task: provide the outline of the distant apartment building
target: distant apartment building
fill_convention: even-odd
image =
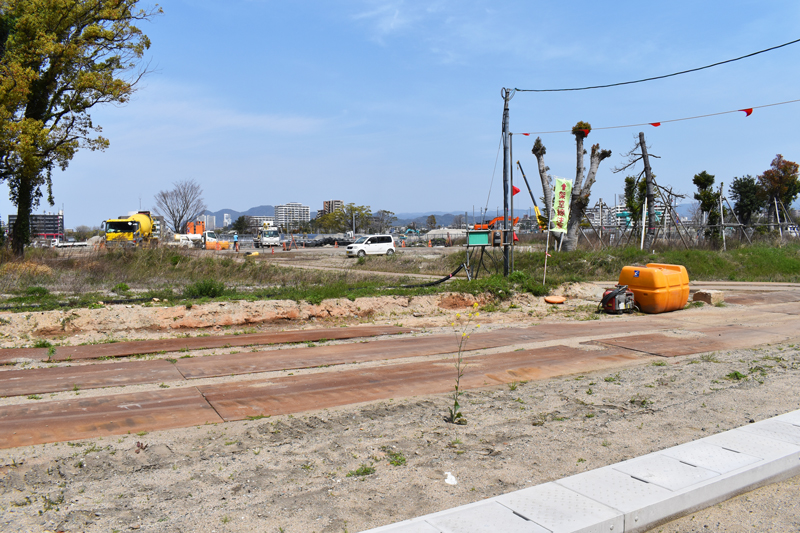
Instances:
[[[344,202],[340,200],[328,200],[323,202],[323,209],[317,211],[316,218],[321,218],[319,217],[335,212],[333,211],[344,209]]]
[[[265,222],[274,224],[275,220],[275,216],[251,216],[248,217],[250,221],[250,225],[255,225],[260,226]]]
[[[248,225],[254,233],[265,223],[272,225],[274,225],[274,216],[247,216],[248,221]]]
[[[631,215],[626,205],[618,205],[614,206],[603,206],[601,219],[601,211],[599,207],[586,208],[586,216],[595,227],[602,227],[606,228],[613,227],[629,227],[641,221],[633,221]],[[663,202],[656,201],[655,206],[656,220],[659,225],[663,225],[666,217],[667,226],[673,224],[672,210],[666,208]]]
[[[291,228],[310,221],[310,208],[297,202],[291,202],[286,204],[275,206],[274,222],[276,226],[284,228]]]
[[[64,239],[64,219],[63,212],[61,211],[57,214],[34,214],[30,215],[30,235],[32,239]],[[18,215],[8,215],[8,222],[9,230],[12,230]]]
[[[333,212],[344,208],[344,202],[341,200],[329,200],[323,202],[323,208],[324,214],[328,214]]]
[[[231,215],[228,213],[224,213],[223,216],[223,227],[229,227],[232,223]]]
[[[205,226],[207,230],[216,230],[216,217],[212,215],[202,215],[197,217],[198,221],[204,222]]]

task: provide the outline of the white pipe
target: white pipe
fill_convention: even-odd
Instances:
[[[647,211],[647,198],[645,198],[643,207],[642,216],[642,232],[641,237],[640,250],[643,250],[644,238],[646,228],[645,227],[646,224],[645,219]]]

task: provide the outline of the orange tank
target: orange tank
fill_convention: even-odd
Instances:
[[[624,266],[620,274],[618,284],[627,286],[633,291],[636,304],[642,312],[653,314],[683,309],[688,301],[689,293],[689,281],[688,274],[684,266],[652,263],[644,267],[632,266]]]

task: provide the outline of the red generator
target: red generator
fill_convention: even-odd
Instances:
[[[605,312],[609,314],[620,314],[633,312],[635,308],[634,293],[628,289],[628,285],[617,285],[616,287],[605,291],[599,307]]]

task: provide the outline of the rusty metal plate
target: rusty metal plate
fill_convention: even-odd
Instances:
[[[452,334],[438,334],[429,336],[398,339],[379,340],[343,345],[320,346],[235,354],[227,354],[210,357],[182,359],[177,362],[178,370],[188,379],[192,379],[325,366],[352,363],[436,355],[457,352],[459,338]],[[599,329],[596,325],[570,324],[547,324],[529,328],[512,328],[472,334],[465,348],[471,352],[484,349],[549,340],[556,340],[577,336],[588,336],[599,331],[607,334],[620,329],[628,332],[632,329],[648,329],[652,327],[639,324],[619,325]]]
[[[724,350],[746,348],[763,344],[783,341],[790,337],[789,333],[782,333],[776,328],[748,328],[729,326],[730,327],[706,328],[697,330],[707,336],[699,338],[666,336],[662,334],[640,335],[595,341],[591,341],[587,344],[613,346],[664,357],[672,357]]]
[[[77,398],[69,400],[0,407],[0,448],[7,448],[52,442],[83,439],[184,427],[221,422],[220,418],[194,387],[89,398]]]
[[[778,313],[790,315],[800,315],[800,303],[794,302],[783,304],[759,306],[758,311],[774,313]]]
[[[61,361],[69,360],[92,359],[103,357],[119,357],[162,352],[174,352],[187,349],[192,350],[301,342],[318,341],[324,339],[336,340],[406,333],[412,333],[414,329],[391,326],[357,326],[344,328],[331,328],[311,330],[297,330],[281,332],[199,337],[187,337],[146,341],[135,341],[90,345],[56,347],[55,355],[48,359],[48,349],[36,348],[16,348],[0,350],[0,364],[10,362],[20,358]]]
[[[384,399],[443,393],[453,389],[454,372],[452,359],[447,358],[440,361],[422,362],[285,377],[268,380],[209,385],[197,387],[225,421],[243,419],[250,416],[287,414]],[[642,358],[627,351],[617,349],[588,351],[562,346],[496,354],[468,357],[469,370],[461,380],[462,389],[472,389],[527,379],[538,379],[571,373],[619,367]]]
[[[382,340],[349,344],[308,347],[235,354],[227,354],[210,357],[181,359],[177,364],[178,370],[188,379],[306,368],[370,361],[384,360],[451,353],[458,350],[458,340],[451,334],[411,338]],[[502,346],[518,341],[532,342],[535,337],[525,332],[514,331],[506,335],[495,332],[472,335],[467,348],[471,351]]]
[[[760,292],[725,292],[725,303],[751,306],[756,305],[775,304],[795,302],[800,302],[800,291],[794,290],[786,290],[782,291]]]
[[[164,360],[124,362],[68,367],[29,369],[0,372],[0,397],[28,395],[71,390],[75,387],[79,389],[87,389],[173,381],[180,381],[184,379],[174,365]]]
[[[177,364],[177,372],[167,361],[143,361],[71,367],[0,372],[0,396],[27,395],[71,390],[75,385],[82,389],[96,388],[192,379],[315,367],[369,361],[385,360],[450,353],[457,350],[457,338],[451,334],[398,339],[378,340],[340,345],[309,347],[236,354],[223,354],[209,357],[182,359]],[[599,331],[607,334],[616,331],[628,332],[648,328],[652,325],[620,323],[598,329],[597,325],[549,324],[528,328],[505,329],[473,334],[467,346],[471,352],[483,349],[577,336],[586,336]]]

